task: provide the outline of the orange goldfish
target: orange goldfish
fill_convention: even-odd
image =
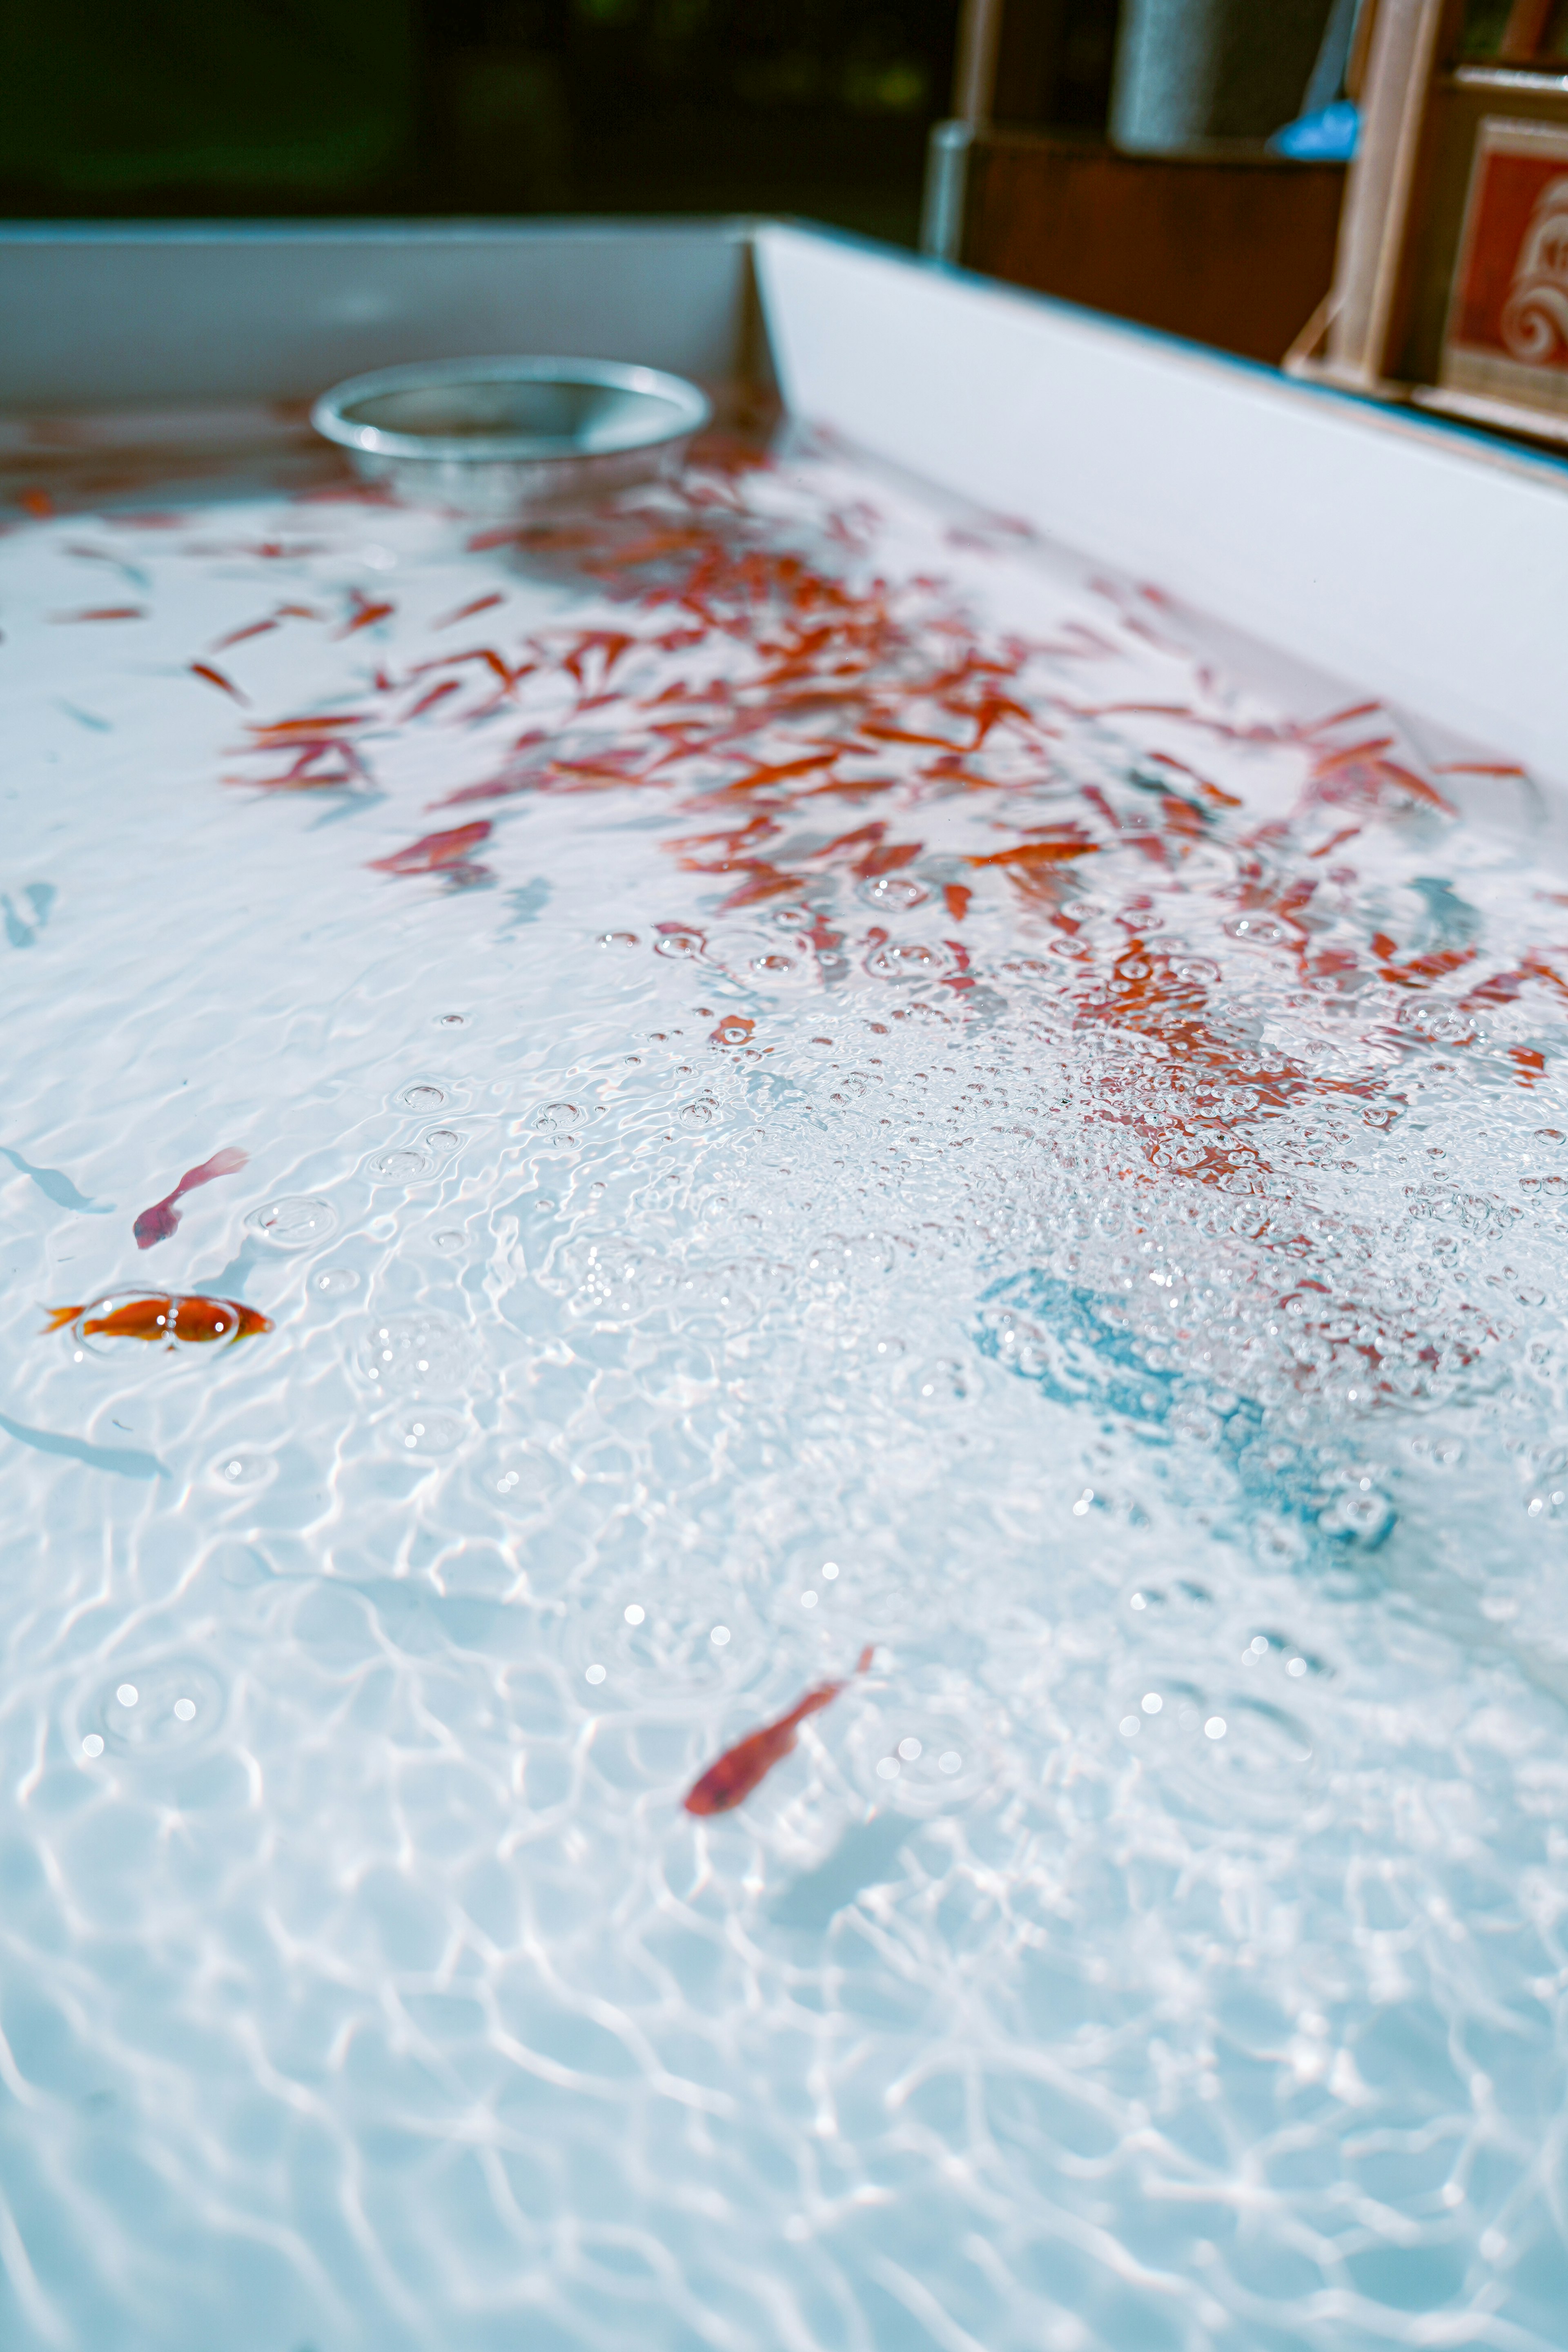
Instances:
[[[482,877],[488,870],[470,863],[468,853],[488,838],[492,830],[491,822],[480,819],[454,828],[430,834],[382,859],[369,862],[373,869],[397,875],[424,872],[446,872],[460,879],[461,876]]]
[[[269,1332],[274,1326],[264,1315],[239,1303],[199,1294],[147,1294],[121,1298],[107,1297],[87,1304],[48,1309],[47,1333],[73,1324],[84,1339],[99,1336],[155,1341],[198,1343],[223,1340],[231,1343],[250,1336]]]
[[[720,1757],[698,1780],[684,1800],[684,1809],[698,1816],[732,1810],[748,1797],[773,1766],[795,1747],[798,1725],[808,1716],[828,1706],[846,1685],[843,1678],[813,1688],[784,1717],[747,1736]],[[866,1673],[874,1656],[874,1644],[863,1649],[854,1672]]]

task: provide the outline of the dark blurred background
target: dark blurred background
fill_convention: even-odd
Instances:
[[[796,212],[909,244],[916,239],[927,130],[951,109],[957,0],[0,0],[0,209],[12,217],[764,211]],[[1063,124],[1104,122],[1117,0],[1045,0],[1037,13],[1055,25],[1053,113]]]

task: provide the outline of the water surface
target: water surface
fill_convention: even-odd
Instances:
[[[147,2352],[1336,2352],[1430,2344],[1548,2352],[1563,2314],[1564,1319],[1568,891],[1545,806],[1507,762],[1209,626],[1158,593],[800,440],[765,467],[721,448],[674,493],[515,545],[355,496],[253,489],[24,520],[0,544],[4,971],[0,1934],[0,2333],[8,2346]],[[699,1822],[679,1800],[708,1762],[871,1643],[876,1658],[739,1811]],[[43,1309],[162,1292],[245,1302],[274,1328],[230,1347],[42,1332]],[[183,1196],[171,1236],[140,1250],[133,1221],[223,1148],[248,1161]]]

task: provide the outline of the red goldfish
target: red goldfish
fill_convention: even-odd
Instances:
[[[493,827],[489,820],[477,820],[467,824],[428,835],[382,859],[371,861],[372,869],[395,874],[430,872],[466,872],[476,875],[485,870],[471,865],[468,853],[488,838]]]
[[[128,1338],[149,1341],[186,1342],[234,1341],[273,1329],[271,1321],[256,1310],[232,1301],[197,1294],[151,1294],[122,1298],[107,1297],[87,1304],[48,1309],[47,1333],[76,1324],[80,1337]]]
[[[247,703],[247,698],[225,674],[210,665],[198,661],[189,665],[190,672],[204,679],[242,704]]]
[[[341,637],[344,637],[390,616],[396,608],[391,600],[370,600],[357,587],[349,591],[353,610],[345,625],[338,633]]]
[[[185,1172],[171,1193],[141,1213],[134,1222],[133,1234],[140,1248],[145,1249],[174,1234],[180,1222],[175,1204],[184,1193],[216,1178],[237,1172],[247,1164],[247,1155],[240,1149],[230,1147],[220,1150],[208,1160]]]
[[[723,1753],[698,1780],[684,1800],[684,1809],[697,1816],[729,1811],[744,1801],[775,1763],[795,1748],[798,1726],[807,1717],[828,1706],[845,1686],[845,1677],[810,1689],[787,1715],[752,1733]],[[868,1644],[861,1653],[855,1670],[858,1675],[869,1669],[875,1647]]]
[[[473,601],[437,620],[432,625],[437,628],[444,628],[485,610],[500,604],[505,601],[502,592],[496,591],[481,595]]]

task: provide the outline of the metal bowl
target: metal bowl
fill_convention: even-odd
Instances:
[[[712,411],[705,394],[684,379],[649,368],[597,360],[537,357],[474,359],[415,364],[378,371],[341,383],[317,400],[310,414],[316,431],[345,448],[362,478],[387,483],[405,499],[498,519],[595,502],[608,493],[675,471]]]

